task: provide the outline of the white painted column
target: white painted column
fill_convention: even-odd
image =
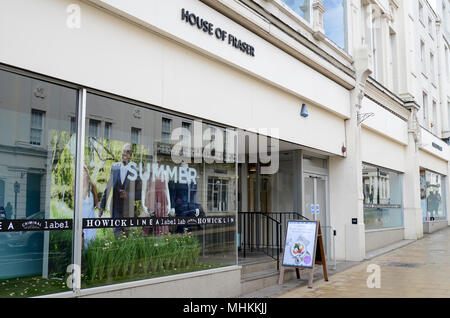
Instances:
[[[420,127],[417,117],[418,107],[410,107],[411,113],[408,125],[408,143],[405,161],[405,172],[403,180],[403,185],[404,207],[403,211],[404,217],[404,226],[405,230],[404,237],[406,239],[418,239],[423,237],[423,227],[422,212],[420,196],[420,174],[419,159]]]
[[[438,81],[440,97],[440,116],[441,130],[439,134],[442,132],[442,137],[445,138],[450,137],[450,126],[448,114],[447,93],[448,89],[447,80],[447,70],[444,41],[443,40],[443,35],[441,23],[439,20],[436,24],[436,31],[438,51],[436,55],[438,60]]]

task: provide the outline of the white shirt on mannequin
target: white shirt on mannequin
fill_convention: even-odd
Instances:
[[[123,184],[125,180],[126,174],[127,176],[127,172],[128,170],[127,165],[124,165],[122,162],[120,168],[120,173],[121,183]]]

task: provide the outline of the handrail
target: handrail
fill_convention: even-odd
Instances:
[[[277,271],[279,268],[279,262],[281,250],[282,225],[280,221],[272,217],[268,213],[256,212],[239,212],[238,215],[242,216],[243,220],[239,222],[240,230],[242,241],[241,245],[245,259],[247,248],[250,248],[250,251],[256,250],[261,251],[272,258],[277,260]],[[262,242],[260,242],[260,235],[259,231],[264,231],[264,220],[266,220],[265,224],[266,226],[266,233],[262,235]],[[275,228],[276,233],[274,236],[274,229]],[[260,220],[261,216],[263,220]],[[274,252],[274,251],[276,251],[276,256]]]
[[[312,221],[298,212],[238,212],[239,222],[239,231],[241,239],[240,246],[244,259],[246,256],[247,250],[251,251],[261,251],[272,258],[277,260],[277,269],[279,269],[279,260],[284,248],[283,241],[283,230],[285,230],[287,225],[287,221],[293,219],[302,219],[308,221]]]

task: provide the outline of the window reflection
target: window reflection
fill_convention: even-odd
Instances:
[[[281,0],[289,7],[300,16],[307,21],[310,22],[310,0]]]
[[[423,221],[446,220],[446,212],[444,199],[445,197],[444,192],[445,194],[445,177],[439,174],[435,173],[425,170],[421,170],[420,173],[421,198],[421,202],[423,214]]]
[[[346,0],[322,0],[323,5],[325,6],[326,10],[323,16],[323,23],[325,31],[326,36],[333,42],[341,48],[346,50],[346,35],[347,31],[346,22]]]
[[[402,205],[402,193],[401,174],[388,170],[365,164],[363,166],[363,184],[364,206],[364,221],[367,230],[397,227],[403,226]]]
[[[73,188],[75,163],[77,90],[17,74],[0,70],[0,126],[2,130],[0,137],[0,218],[4,220],[25,220],[31,222],[46,219],[73,219],[74,193]],[[72,263],[72,230],[60,231],[32,231],[0,232],[0,297],[28,297],[71,290],[64,279],[68,265]]]
[[[86,181],[83,188],[86,200],[83,206],[83,218],[144,218],[236,216],[236,167],[234,163],[212,162],[211,157],[225,156],[222,149],[215,149],[218,145],[218,133],[226,130],[206,124],[191,123],[188,119],[118,101],[98,95],[87,94],[87,116],[95,116],[99,127],[108,122],[113,122],[104,138],[86,138],[85,153],[90,162],[86,166]],[[82,287],[85,288],[201,270],[236,264],[235,233],[235,224],[213,224],[187,225],[162,225],[106,228],[86,233],[83,248],[82,270],[83,274]],[[209,145],[211,150],[199,160],[192,157],[199,149],[180,148],[183,155],[181,162],[176,162],[172,154],[176,144],[181,141],[189,146],[194,146],[194,134],[198,128],[202,136],[208,128],[214,138],[203,138],[200,153]],[[174,140],[174,129],[181,129],[179,140]],[[91,127],[86,127],[88,134]]]

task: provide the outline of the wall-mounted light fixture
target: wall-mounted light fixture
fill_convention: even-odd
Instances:
[[[301,112],[301,116],[306,118],[307,117],[309,116],[308,111],[306,105],[307,104],[302,104]]]

